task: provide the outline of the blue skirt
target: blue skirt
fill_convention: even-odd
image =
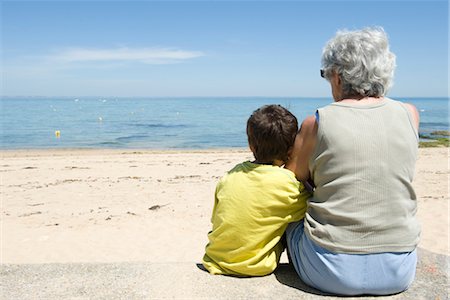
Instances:
[[[288,249],[291,261],[301,279],[307,284],[319,290],[330,293],[342,295],[386,295],[398,293],[407,289],[414,279],[417,261],[416,251],[403,253],[348,254],[334,253],[317,245],[308,238],[304,231],[303,221],[289,224],[286,234]]]

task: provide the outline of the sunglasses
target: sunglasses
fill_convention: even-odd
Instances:
[[[325,78],[325,70],[324,69],[320,69],[320,76],[323,78]]]

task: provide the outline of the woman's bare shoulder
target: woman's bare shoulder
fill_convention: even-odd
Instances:
[[[409,110],[413,119],[415,127],[416,127],[417,130],[419,127],[420,118],[419,113],[417,109],[414,105],[409,103],[405,103],[405,105]]]

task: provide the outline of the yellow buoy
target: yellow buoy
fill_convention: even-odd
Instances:
[[[58,130],[56,130],[55,133],[56,138],[60,138],[60,131]]]

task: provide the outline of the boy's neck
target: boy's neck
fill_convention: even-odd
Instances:
[[[280,167],[284,165],[285,163],[284,161],[277,159],[275,159],[272,164],[272,165]]]
[[[276,159],[272,162],[261,162],[257,160],[256,159],[253,163],[257,164],[268,165],[272,165],[280,167],[284,165],[285,164],[284,161],[277,159]]]

